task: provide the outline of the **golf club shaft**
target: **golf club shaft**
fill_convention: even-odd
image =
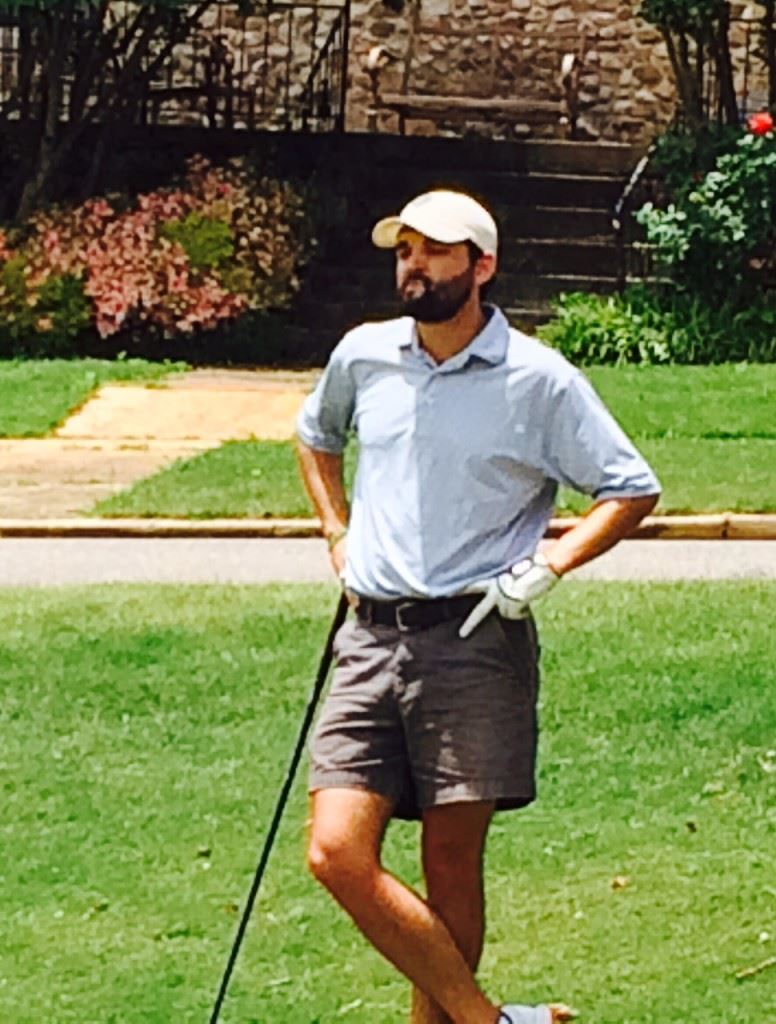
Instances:
[[[287,774],[277,802],[239,925],[210,1018],[208,1024],[217,1024],[221,1010],[244,936],[258,893],[260,885],[283,814],[320,696],[325,685],[333,657],[333,644],[336,633],[345,620],[348,608],[347,596],[343,592],[339,600],[320,663],[314,686],[307,705]]]

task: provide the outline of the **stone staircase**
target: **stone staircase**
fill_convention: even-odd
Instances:
[[[502,236],[500,267],[492,298],[506,310],[514,324],[528,331],[550,316],[550,300],[563,291],[613,292],[617,285],[618,255],[611,221],[613,208],[641,152],[634,147],[620,144],[547,141],[501,142],[444,139],[362,136],[364,151],[348,154],[355,161],[352,178],[342,189],[340,206],[323,233],[317,257],[306,272],[303,287],[294,308],[289,345],[303,345],[311,362],[320,362],[343,331],[364,320],[395,315],[392,256],[371,247],[370,228],[377,218],[398,210],[414,194],[433,187],[463,188],[484,199],[498,218]],[[359,150],[354,136],[350,136],[349,148]]]

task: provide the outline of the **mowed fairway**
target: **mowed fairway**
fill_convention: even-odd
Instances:
[[[585,372],[657,472],[664,488],[657,511],[666,514],[693,512],[776,512],[776,490],[773,468],[776,463],[776,366],[738,364],[706,367],[588,367]],[[104,516],[176,516],[196,518],[223,517],[311,516],[314,512],[301,483],[292,442],[245,441],[228,443],[219,448],[174,464],[99,503],[89,513]],[[557,504],[559,513],[581,512],[590,506],[590,499],[561,488]],[[349,445],[346,458],[346,482],[351,482],[357,459],[355,445]]]
[[[287,761],[336,599],[334,588],[114,587],[0,592],[0,1020],[22,1024],[205,1024]],[[490,940],[480,973],[488,991],[513,1000],[563,999],[578,1007],[589,1024],[761,1024],[776,1019],[776,967],[737,982],[735,972],[776,956],[776,694],[771,636],[776,584],[622,585],[568,583],[554,593],[540,611],[544,663],[540,800],[533,808],[496,819],[488,854]],[[406,989],[306,875],[303,866],[305,795],[298,780],[222,1020],[227,1024],[320,1024],[343,1021],[390,1024],[404,1020]],[[416,827],[400,824],[388,832],[387,864],[417,884]]]

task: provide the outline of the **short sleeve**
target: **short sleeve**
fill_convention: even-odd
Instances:
[[[305,400],[298,416],[296,425],[297,435],[308,447],[333,454],[340,454],[345,448],[355,405],[355,386],[346,357],[346,339],[343,339],[331,355],[329,362],[315,389]]]
[[[659,494],[661,489],[657,477],[582,374],[574,370],[569,377],[553,388],[549,399],[548,422],[544,451],[544,470],[550,478],[599,500],[645,496]]]

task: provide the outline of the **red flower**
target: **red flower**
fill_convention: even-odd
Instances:
[[[769,112],[765,111],[750,116],[747,121],[748,128],[752,134],[760,136],[770,133],[774,128],[774,122],[773,118]]]

